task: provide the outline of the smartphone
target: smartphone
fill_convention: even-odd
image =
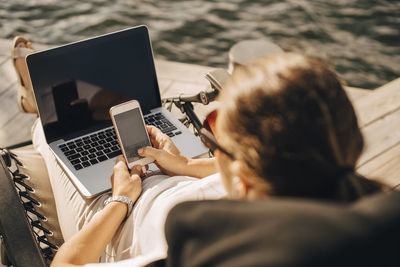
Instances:
[[[129,169],[136,165],[145,165],[154,161],[154,158],[150,157],[142,157],[137,153],[138,149],[147,146],[151,146],[151,144],[148,133],[146,129],[145,124],[139,102],[135,100],[131,100],[110,108],[110,115],[120,144],[121,150]]]

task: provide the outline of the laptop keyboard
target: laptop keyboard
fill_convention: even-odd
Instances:
[[[114,128],[108,128],[108,129],[69,141],[58,146],[76,170],[79,170],[96,164],[103,161],[116,157],[122,153],[116,135]],[[152,125],[157,127],[164,133],[171,137],[182,133],[181,131],[177,131],[177,128],[160,113],[152,114],[145,117],[145,121],[147,125]]]
[[[156,113],[147,116],[144,118],[147,125],[151,125],[155,126],[161,130],[164,133],[171,137],[178,135],[183,133],[181,131],[177,131],[177,128],[166,118],[160,113]]]
[[[63,144],[59,145],[59,147],[64,154],[68,159],[73,166],[77,170],[91,166],[108,159],[113,158],[121,154],[120,148],[115,132],[114,128],[110,128],[105,130],[67,142]]]

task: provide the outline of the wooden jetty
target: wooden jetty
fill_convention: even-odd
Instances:
[[[400,78],[373,90],[367,90],[358,88],[346,87],[347,92],[356,110],[359,120],[359,125],[363,132],[366,144],[364,151],[357,165],[358,172],[372,179],[378,179],[393,186],[400,185]],[[0,148],[30,139],[30,128],[37,116],[19,112],[16,103],[17,77],[14,71],[10,57],[12,40],[0,39]],[[156,60],[156,66],[162,97],[173,96],[181,93],[190,94],[203,90],[209,86],[208,82],[203,75],[214,68],[204,66],[160,60]],[[39,50],[47,47],[43,45],[34,45]]]

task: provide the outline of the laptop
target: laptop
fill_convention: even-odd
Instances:
[[[146,26],[138,26],[32,54],[26,57],[27,64],[40,117],[47,142],[62,167],[83,196],[89,198],[111,189],[110,178],[112,174],[116,158],[121,152],[109,114],[110,107],[132,99],[138,100],[140,104],[147,124],[156,126],[169,136],[180,151],[189,157],[197,157],[207,153],[207,149],[196,136],[192,133],[176,118],[166,109],[162,107],[159,89],[148,30]]]

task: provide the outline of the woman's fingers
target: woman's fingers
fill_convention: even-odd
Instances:
[[[159,135],[157,134],[162,134],[162,131],[156,127],[154,126],[146,126],[147,132],[148,130],[149,135],[154,136]]]
[[[128,172],[128,168],[123,157],[124,156],[119,156],[116,161],[116,162],[114,166],[114,174],[118,172],[125,172],[123,171]]]
[[[160,158],[163,151],[159,149],[148,146],[141,148],[138,150],[138,154],[143,157],[153,157],[156,161]]]
[[[136,165],[132,167],[130,171],[130,175],[132,176],[133,175],[137,175],[141,177],[145,176],[144,175],[143,171],[142,170],[142,166],[140,165]]]
[[[156,127],[152,126],[146,126],[146,128],[150,136],[150,139],[154,147],[159,148],[168,140],[168,137],[164,134],[163,134],[161,130]]]

